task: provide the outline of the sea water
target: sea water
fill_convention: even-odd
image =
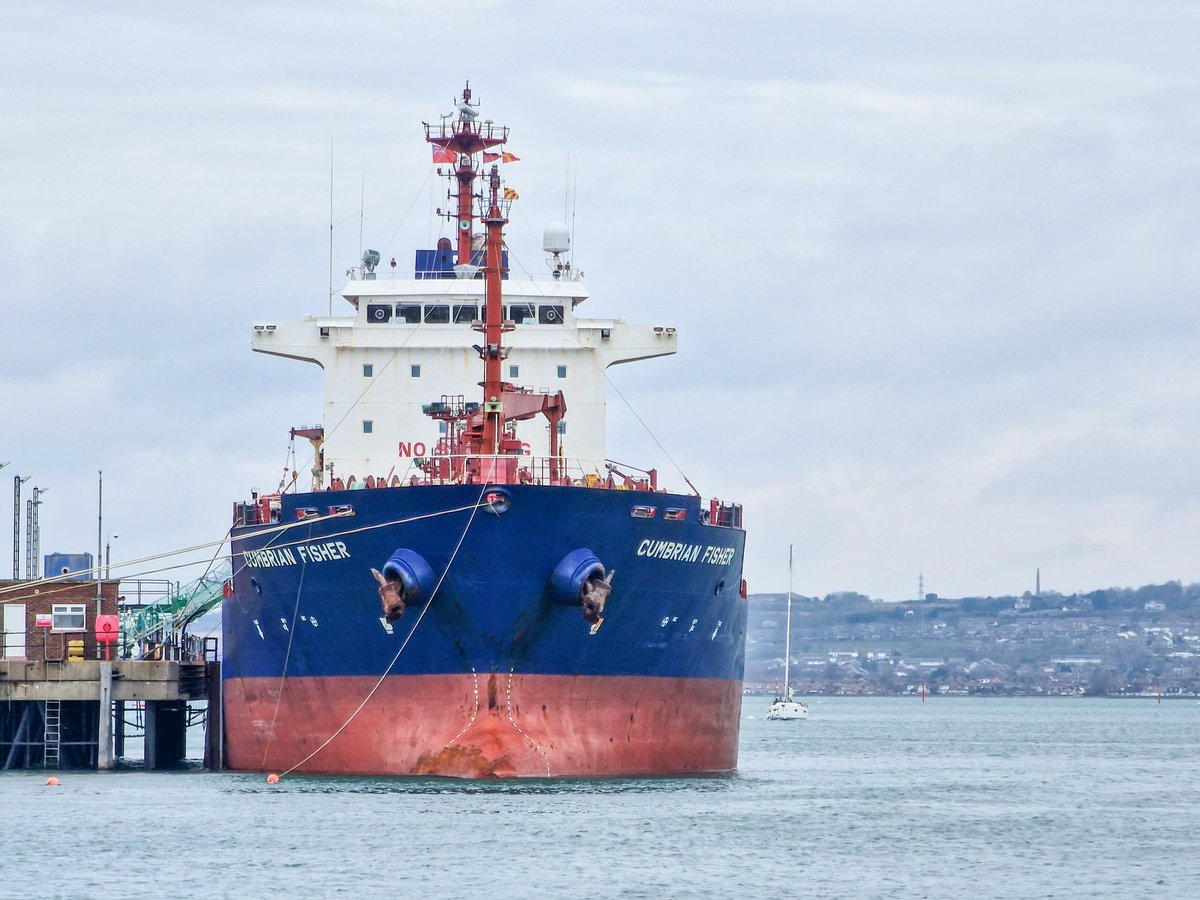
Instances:
[[[792,897],[1200,897],[1200,701],[1004,699],[814,698],[808,721],[767,722],[765,698],[744,700],[739,773],[729,777],[638,780],[481,782],[290,776],[271,786],[261,774],[66,772],[49,788],[44,771],[0,773],[0,897],[184,896],[189,897]]]

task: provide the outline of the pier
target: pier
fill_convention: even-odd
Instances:
[[[131,726],[141,724],[145,737],[144,763],[148,770],[177,767],[186,756],[185,738],[194,702],[212,700],[219,689],[219,662],[162,660],[139,660],[58,662],[41,660],[0,660],[0,768],[89,768],[108,769],[125,756],[126,739]],[[220,717],[206,716],[205,765],[219,767],[218,741],[210,732]],[[215,699],[210,709],[220,709]]]
[[[0,673],[0,769],[108,769],[126,758],[126,741],[135,734],[144,735],[143,763],[148,770],[178,767],[186,757],[187,726],[201,720],[205,721],[205,766],[221,768],[220,666],[215,639],[178,641],[170,639],[139,644],[135,651],[146,658],[127,658],[130,648],[119,645],[117,581],[78,580],[52,583],[1,581],[5,612]]]

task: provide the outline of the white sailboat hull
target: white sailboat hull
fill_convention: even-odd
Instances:
[[[765,717],[769,720],[789,720],[806,719],[808,714],[808,708],[806,704],[793,701],[777,701],[772,704]]]

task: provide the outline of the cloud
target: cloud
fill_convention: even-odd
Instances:
[[[442,6],[365,0],[330,13],[322,4],[211,4],[203,13],[129,4],[116,11],[78,3],[16,11],[0,24],[7,52],[0,62],[0,280],[7,326],[0,331],[0,385],[13,413],[0,438],[0,456],[51,487],[44,523],[58,550],[91,548],[95,469],[112,473],[111,514],[130,553],[225,532],[231,500],[279,479],[288,428],[320,416],[319,371],[248,352],[249,323],[328,309],[331,139],[333,143],[333,280],[359,258],[359,240],[401,260],[439,234],[430,212],[446,201],[432,184],[421,124],[440,114],[467,77],[496,120],[509,123],[521,163],[505,173],[523,195],[508,240],[518,268],[542,272],[541,225],[568,217],[591,295],[580,314],[673,324],[681,330],[680,355],[609,372],[654,435],[610,394],[610,453],[672,472],[661,445],[703,491],[746,502],[751,588],[781,589],[788,542],[798,545],[797,589],[816,594],[846,588],[907,597],[921,571],[930,585],[983,593],[1025,588],[1039,564],[1053,587],[1200,579],[1194,556],[1197,483],[1186,463],[1196,446],[1198,233],[1192,203],[1200,184],[1193,10],[1162,3],[1130,17],[1122,4],[1006,4],[1002,9],[933,2],[824,6],[769,3],[754,16],[725,7],[697,17],[686,3],[581,8],[565,19],[545,8],[479,1],[466,7],[501,64],[447,64],[451,31]]]

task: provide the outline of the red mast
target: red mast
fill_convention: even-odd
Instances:
[[[473,264],[474,210],[474,185],[478,171],[475,155],[506,143],[509,129],[505,126],[495,126],[491,121],[477,122],[478,113],[476,105],[470,103],[472,95],[468,82],[455,106],[459,117],[453,118],[453,113],[444,118],[440,126],[425,125],[427,141],[434,147],[434,161],[453,164],[452,176],[457,182],[457,213],[446,213],[448,219],[456,215],[457,245],[457,261],[459,265]]]
[[[484,345],[482,355],[485,359],[484,404],[484,423],[478,445],[471,448],[473,454],[498,455],[501,451],[500,440],[504,432],[503,392],[505,386],[501,379],[501,365],[503,358],[502,336],[503,332],[502,311],[503,226],[507,223],[506,213],[511,205],[511,197],[501,198],[498,166],[494,163],[488,176],[488,210],[484,219],[487,232],[486,239]]]
[[[445,215],[455,220],[458,235],[456,275],[465,278],[475,277],[481,266],[485,285],[484,319],[474,327],[485,336],[482,346],[475,346],[485,364],[484,397],[479,412],[438,403],[430,415],[464,423],[450,432],[458,436],[446,446],[459,457],[443,471],[453,471],[470,483],[512,484],[522,476],[517,468],[522,444],[506,429],[506,424],[545,415],[550,429],[549,479],[556,484],[560,476],[558,426],[566,412],[566,403],[561,391],[551,395],[513,386],[502,380],[502,365],[506,355],[502,335],[516,326],[502,319],[502,282],[505,275],[503,230],[516,192],[501,186],[498,164],[483,170],[482,165],[500,156],[485,152],[507,142],[508,128],[495,126],[489,119],[479,123],[468,83],[456,105],[459,117],[447,116],[439,127],[425,124],[427,141],[434,146],[434,162],[454,163],[448,176],[457,183],[457,211]],[[485,241],[482,254],[474,246],[476,217],[485,225]],[[484,188],[476,195],[475,185],[478,178],[486,179]]]

